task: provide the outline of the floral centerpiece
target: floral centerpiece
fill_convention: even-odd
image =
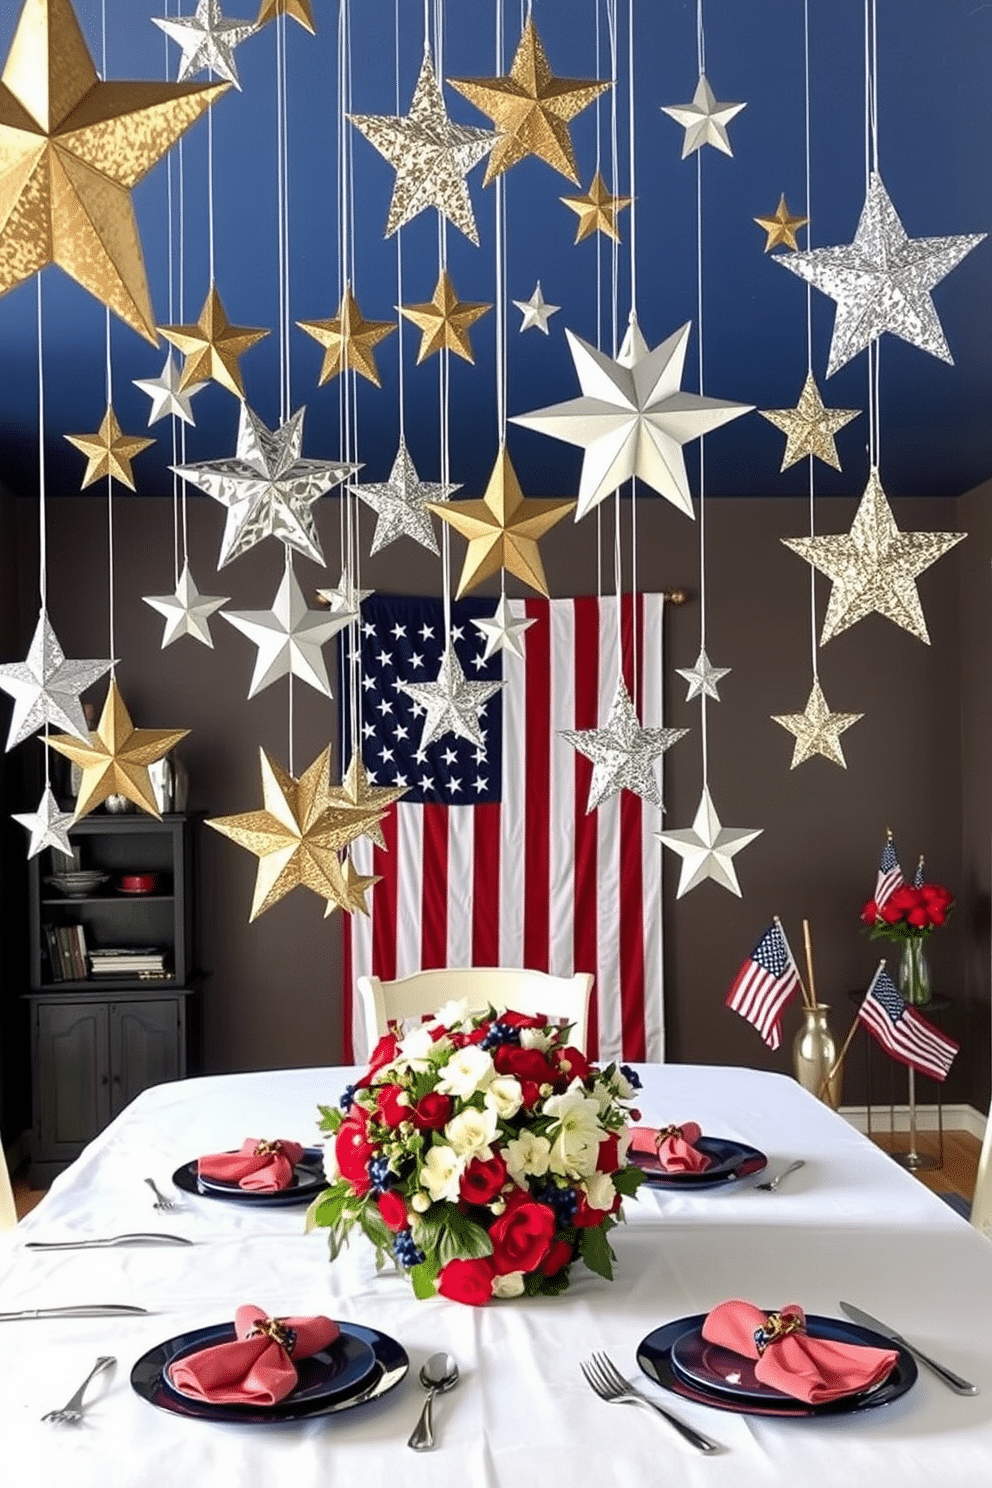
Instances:
[[[862,909],[861,918],[871,939],[884,938],[904,944],[900,972],[900,987],[907,1002],[916,1005],[926,1004],[930,999],[929,971],[923,951],[923,941],[945,923],[954,906],[954,899],[947,887],[936,883],[921,883],[913,885],[902,883],[880,905],[872,898]]]
[[[631,1099],[640,1081],[627,1066],[596,1067],[568,1042],[569,1026],[507,1010],[468,1014],[466,1002],[455,1002],[405,1034],[389,1033],[379,1041],[364,1077],[344,1094],[340,1109],[321,1107],[329,1187],[312,1204],[308,1224],[327,1227],[332,1260],[356,1225],[375,1246],[379,1267],[390,1257],[410,1278],[417,1297],[443,1296],[476,1306],[494,1297],[562,1293],[575,1259],[611,1280],[613,1256],[606,1235],[618,1221],[622,1196],[634,1194],[643,1174],[625,1162]]]

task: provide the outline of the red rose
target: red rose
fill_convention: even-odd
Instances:
[[[929,911],[930,917],[930,922],[933,927],[938,927],[943,925],[946,920],[946,913],[944,908],[936,904],[932,904]]]
[[[916,928],[926,928],[930,922],[930,917],[926,908],[922,907],[917,907],[910,910],[906,917],[908,924]]]
[[[420,1130],[441,1130],[450,1118],[454,1106],[450,1097],[436,1092],[430,1092],[423,1096],[409,1113],[415,1127]]]
[[[861,912],[860,918],[865,923],[871,925],[877,922],[879,915],[879,910],[876,902],[873,898],[865,904]]]
[[[576,1228],[593,1228],[601,1224],[609,1215],[613,1211],[597,1209],[590,1207],[586,1196],[580,1189],[577,1195],[578,1199],[577,1206],[571,1222]],[[621,1196],[617,1193],[613,1208],[618,1208]]]
[[[558,1239],[553,1242],[540,1268],[543,1274],[548,1277],[555,1275],[571,1262],[573,1248],[571,1243],[562,1239]]]
[[[397,1085],[389,1083],[377,1088],[377,1113],[380,1120],[391,1129],[397,1128],[402,1122],[411,1118],[411,1111],[408,1095]]]
[[[356,1194],[360,1196],[368,1192],[370,1185],[366,1165],[375,1152],[375,1147],[367,1138],[367,1115],[361,1107],[353,1105],[350,1115],[341,1123],[335,1142],[335,1153],[342,1176],[350,1182]]]
[[[387,1226],[396,1233],[407,1227],[408,1223],[406,1204],[400,1195],[394,1190],[387,1190],[378,1197],[377,1203],[380,1213]]]
[[[599,1146],[596,1166],[598,1171],[612,1174],[620,1168],[619,1151],[619,1137],[617,1133],[610,1133],[600,1142]]]
[[[554,1084],[558,1077],[557,1072],[548,1061],[543,1053],[536,1049],[524,1049],[518,1046],[507,1044],[499,1047],[494,1056],[494,1063],[498,1073],[512,1075],[520,1079],[532,1080],[539,1085],[543,1083]]]
[[[549,1206],[532,1201],[525,1201],[509,1209],[494,1222],[489,1231],[493,1247],[493,1260],[497,1274],[535,1271],[548,1254],[557,1224],[554,1213]]]
[[[462,1048],[467,1046],[481,1043],[485,1038],[487,1029],[484,1025],[469,1032],[450,1035],[451,1042],[455,1048]]]
[[[911,886],[903,884],[893,891],[885,907],[894,906],[901,912],[914,906],[915,902],[915,891]]]
[[[902,916],[902,909],[893,903],[894,895],[884,905],[879,912],[881,919],[888,924],[893,924],[900,920]]]
[[[369,1067],[365,1073],[355,1085],[355,1089],[366,1088],[369,1084],[374,1074],[381,1068],[395,1059],[398,1047],[398,1041],[396,1035],[392,1033],[387,1033],[380,1038],[369,1060]]]
[[[499,1154],[495,1154],[490,1160],[486,1161],[476,1157],[468,1164],[461,1177],[459,1190],[461,1198],[470,1204],[485,1205],[495,1198],[502,1188],[507,1178],[507,1170],[505,1162]]]
[[[541,1098],[539,1085],[536,1081],[523,1078],[520,1082],[522,1097],[522,1105],[525,1110],[531,1110]]]
[[[569,1046],[554,1051],[551,1057],[570,1083],[575,1077],[585,1081],[590,1075],[592,1067],[581,1051],[573,1046]]]
[[[491,1256],[469,1260],[456,1259],[448,1262],[440,1272],[438,1280],[438,1292],[449,1299],[473,1306],[483,1306],[490,1300],[494,1270]]]
[[[511,1010],[507,1010],[499,1016],[498,1021],[505,1026],[531,1029],[548,1027],[548,1016],[542,1014],[536,1015],[527,1015]]]

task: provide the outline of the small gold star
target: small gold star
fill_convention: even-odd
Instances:
[[[88,435],[65,435],[64,438],[87,456],[87,466],[80,488],[85,488],[103,477],[110,476],[135,491],[131,462],[142,451],[155,443],[155,439],[123,435],[112,406],[108,407],[98,432]]]
[[[377,387],[381,387],[374,351],[375,346],[396,329],[396,323],[365,320],[352,293],[347,283],[336,317],[330,320],[310,320],[296,322],[304,331],[326,349],[319,376],[320,387],[339,374],[345,368],[357,372]]]
[[[135,729],[115,681],[112,679],[97,728],[85,742],[70,735],[51,735],[46,738],[47,745],[80,767],[82,778],[75,807],[74,820],[78,820],[112,795],[123,795],[141,809],[156,817],[160,817],[147,767],[162,758],[189,733],[188,729],[169,730]]]
[[[781,466],[782,471],[806,457],[815,456],[838,471],[842,466],[836,450],[835,434],[860,414],[860,409],[826,409],[813,374],[809,371],[797,405],[794,409],[759,410],[762,416],[786,434],[787,442]]]
[[[339,908],[351,913],[370,914],[366,899],[367,892],[380,880],[381,875],[363,875],[358,872],[350,858],[346,855],[342,868],[343,887],[338,898],[330,898],[327,902],[324,918],[328,918]]]
[[[790,213],[783,193],[775,213],[769,217],[753,217],[754,221],[765,230],[767,237],[764,252],[769,252],[777,247],[784,246],[794,251],[799,249],[796,234],[798,229],[808,224],[809,218],[805,216],[795,216]]]
[[[379,787],[370,784],[360,749],[355,749],[340,787],[332,787],[329,792],[329,799],[332,804],[339,804],[363,810],[372,809],[382,813],[392,804],[406,794],[407,787]],[[381,849],[386,848],[385,837],[377,820],[363,832]]]
[[[772,715],[772,719],[795,736],[795,745],[790,768],[794,769],[817,753],[844,769],[846,764],[838,736],[862,718],[864,714],[832,713],[829,709],[818,678],[815,678],[805,709],[802,713],[791,715]]]
[[[213,379],[243,401],[245,394],[239,364],[240,357],[252,346],[269,334],[268,329],[230,325],[215,285],[212,283],[197,323],[191,325],[159,326],[160,333],[184,354],[184,363],[179,380],[179,389],[183,390],[191,384]]]
[[[417,359],[418,365],[430,356],[443,348],[454,352],[474,365],[469,328],[493,307],[489,303],[460,302],[450,278],[445,268],[440,275],[431,301],[399,307],[401,314],[421,329],[422,337]]]
[[[262,0],[255,23],[256,30],[283,14],[296,21],[313,36],[317,33],[313,17],[311,0]]]
[[[617,242],[621,241],[616,224],[618,213],[629,207],[632,199],[624,196],[615,196],[611,194],[601,173],[597,171],[588,192],[583,195],[559,198],[579,217],[575,240],[576,244],[595,232],[603,233]]]

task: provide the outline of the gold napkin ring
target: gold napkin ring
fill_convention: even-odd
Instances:
[[[265,1336],[291,1354],[297,1342],[297,1332],[280,1319],[272,1317],[265,1317],[256,1321],[247,1337]]]
[[[678,1125],[672,1124],[658,1130],[655,1139],[655,1144],[656,1150],[660,1150],[661,1145],[670,1138],[683,1138],[683,1128]]]
[[[805,1331],[802,1319],[795,1313],[772,1312],[766,1316],[764,1324],[754,1331],[754,1341],[760,1357],[771,1343],[781,1338],[800,1331]]]
[[[281,1141],[277,1140],[261,1140],[256,1143],[254,1155],[264,1156],[265,1155],[280,1155],[283,1150]]]

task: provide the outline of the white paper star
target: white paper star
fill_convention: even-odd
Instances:
[[[377,513],[377,520],[369,553],[374,554],[401,536],[408,536],[435,554],[439,552],[428,506],[429,502],[446,502],[461,486],[421,481],[405,444],[401,440],[388,480],[382,483],[348,485],[349,489]]]
[[[256,30],[255,22],[225,19],[221,13],[219,0],[198,0],[195,15],[183,18],[151,18],[156,25],[181,47],[183,53],[176,81],[182,82],[206,69],[240,89],[240,83],[233,54],[235,48]]]
[[[321,648],[357,617],[347,612],[329,613],[308,609],[301,589],[292,568],[287,567],[270,611],[224,612],[222,616],[252,641],[259,650],[248,695],[250,699],[283,675],[293,675],[328,697],[333,695]]]
[[[686,701],[702,696],[710,697],[719,702],[718,684],[722,678],[729,674],[731,669],[715,667],[710,663],[705,647],[701,649],[693,668],[676,669],[678,675],[684,678],[689,685]]]
[[[342,571],[337,587],[331,588],[317,589],[317,596],[326,602],[333,614],[342,611],[353,613],[359,611],[363,600],[373,594],[375,590],[356,588],[350,571],[346,566]]]
[[[500,681],[487,682],[466,680],[453,647],[449,644],[442,655],[437,678],[429,683],[400,683],[397,688],[423,709],[425,714],[419,748],[421,752],[429,745],[449,731],[480,746],[485,742],[479,718],[482,707],[504,684]]]
[[[547,335],[549,334],[549,321],[551,316],[559,311],[561,307],[545,302],[539,279],[532,295],[528,301],[512,301],[515,307],[522,312],[522,322],[519,328],[521,333],[531,328],[537,328]]]
[[[212,649],[213,642],[208,622],[210,616],[228,602],[229,596],[200,595],[186,561],[174,593],[170,595],[143,596],[144,602],[160,613],[166,622],[161,645],[163,649],[181,637],[188,636]]]
[[[708,878],[740,897],[741,892],[732,858],[761,834],[763,829],[747,829],[723,827],[717,815],[708,788],[704,787],[692,827],[688,829],[663,831],[655,834],[663,844],[677,853],[682,859],[680,879],[677,894],[679,898]]]
[[[773,720],[793,735],[795,740],[791,769],[819,754],[844,769],[846,764],[839,736],[862,718],[863,714],[833,713],[828,706],[818,678],[815,678],[803,713],[789,715],[772,715]]]
[[[626,789],[664,810],[654,763],[670,746],[687,733],[686,729],[642,728],[625,685],[621,680],[617,687],[606,726],[602,728],[577,731],[561,730],[561,735],[580,753],[594,762],[586,810],[589,814],[606,798]]]
[[[67,661],[46,614],[44,609],[40,614],[25,662],[0,665],[0,689],[14,697],[14,704],[6,747],[8,751],[48,724],[64,729],[83,740],[89,741],[89,729],[79,700],[81,693],[108,672],[113,663],[110,659]]]
[[[514,618],[510,602],[504,594],[500,599],[492,617],[475,619],[471,622],[487,640],[481,661],[487,660],[500,651],[508,651],[521,658],[524,654],[523,633],[537,621],[533,618]]]
[[[705,75],[701,74],[692,100],[690,104],[662,107],[662,111],[685,129],[682,153],[682,159],[709,143],[728,156],[733,154],[726,126],[739,113],[746,107],[745,103],[718,103]]]
[[[66,813],[61,810],[49,786],[46,786],[37,810],[33,813],[14,814],[13,819],[25,828],[31,834],[27,857],[33,858],[46,848],[51,848],[72,859],[74,855],[68,836],[68,830],[74,820],[73,812]]]
[[[149,379],[134,379],[134,385],[150,397],[151,405],[148,421],[149,426],[166,417],[176,417],[191,425],[195,424],[190,401],[206,384],[202,382],[195,382],[181,390],[181,372],[170,351],[159,378]]]

